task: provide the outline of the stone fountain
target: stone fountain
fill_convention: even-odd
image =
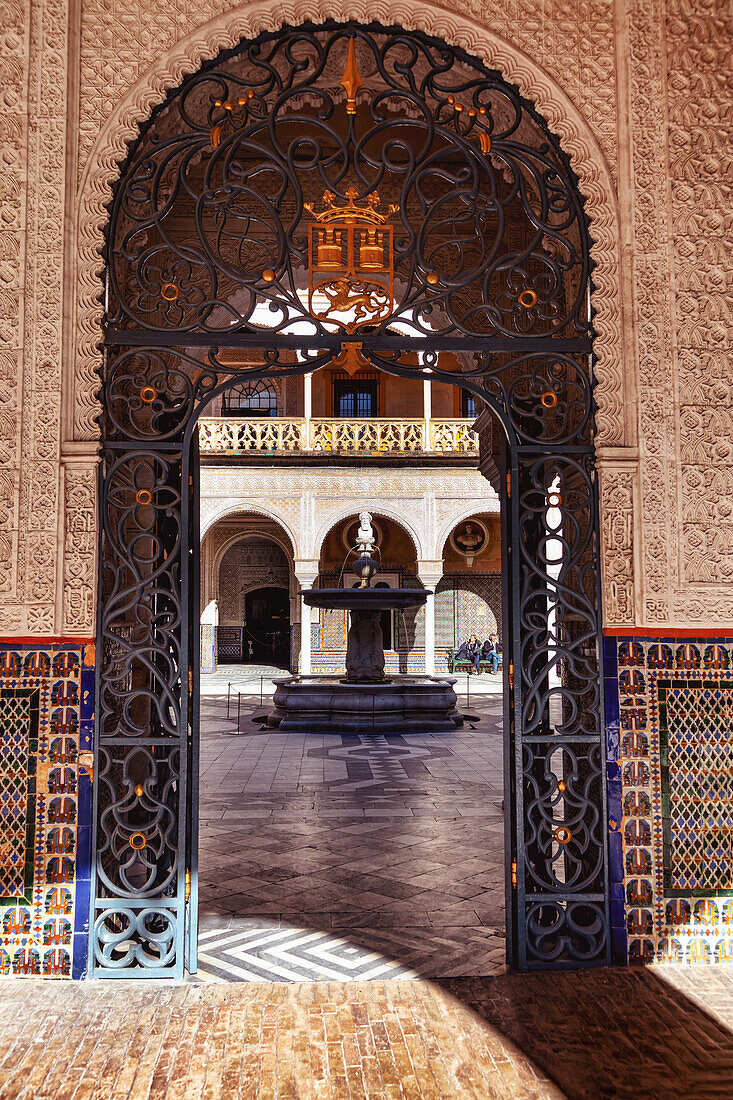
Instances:
[[[428,589],[371,588],[371,582],[380,567],[373,556],[376,551],[370,512],[362,512],[355,546],[349,552],[357,555],[351,567],[359,582],[354,588],[312,589],[302,592],[305,604],[312,607],[349,610],[350,622],[347,638],[345,677],[320,675],[283,677],[275,680],[274,708],[268,717],[268,726],[286,731],[317,731],[375,733],[416,732],[448,732],[462,723],[456,708],[455,679],[424,675],[404,675],[386,676],[380,613],[386,610],[402,610],[423,605],[431,593]]]

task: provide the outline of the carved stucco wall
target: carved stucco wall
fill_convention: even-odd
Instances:
[[[3,10],[0,91],[2,146],[0,248],[0,634],[88,634],[93,631],[96,347],[99,337],[99,248],[109,188],[135,127],[184,75],[227,45],[290,20],[355,17],[425,29],[487,60],[534,101],[563,141],[587,198],[596,260],[600,443],[607,622],[621,626],[733,623],[733,588],[729,580],[733,549],[729,507],[733,463],[730,373],[730,218],[731,200],[729,51],[732,34],[724,0],[542,0],[530,10],[513,0],[456,0],[447,11],[436,5],[361,0],[230,7],[221,0],[180,0],[163,7],[140,1],[9,0]]]

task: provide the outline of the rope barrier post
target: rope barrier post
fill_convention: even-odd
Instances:
[[[467,691],[467,707],[470,708],[470,672],[467,672],[466,675],[467,679],[466,683]]]
[[[260,677],[260,707],[264,706],[263,705],[263,684],[264,678],[262,674]]]
[[[227,689],[228,687],[227,694],[227,715],[226,713],[227,721],[230,717],[230,698],[231,682],[228,682]]]
[[[238,691],[237,696],[238,701],[237,708],[237,733],[240,734],[240,718],[241,696],[241,692]]]

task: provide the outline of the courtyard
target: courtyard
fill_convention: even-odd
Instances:
[[[465,689],[459,697],[465,725],[451,734],[401,735],[286,733],[268,730],[264,721],[272,697],[237,693],[258,688],[257,670],[223,668],[215,677],[203,677],[201,713],[199,896],[199,980],[311,981],[488,975],[505,969],[504,839],[500,681],[487,675],[471,678],[468,708]],[[227,697],[207,694],[233,678],[227,719]],[[266,688],[271,686],[272,670],[261,669]]]

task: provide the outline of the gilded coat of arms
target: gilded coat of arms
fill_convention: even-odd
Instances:
[[[378,211],[381,201],[376,190],[367,195],[365,202],[357,203],[358,193],[352,186],[345,193],[346,202],[337,206],[337,196],[328,190],[323,195],[324,209],[317,213],[312,202],[304,205],[315,220],[310,226],[309,247],[309,310],[314,317],[329,322],[351,335],[363,327],[381,322],[391,315],[394,301],[393,248],[393,228],[387,222],[399,207],[391,203],[383,214]]]

